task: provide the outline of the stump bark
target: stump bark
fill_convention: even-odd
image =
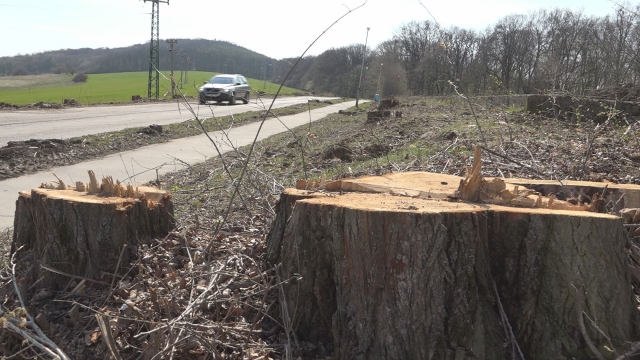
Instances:
[[[22,248],[20,256],[28,254],[34,263],[26,277],[27,284],[39,280],[40,286],[60,289],[66,286],[74,276],[98,280],[105,274],[113,275],[119,262],[123,265],[127,265],[139,242],[153,237],[166,235],[174,226],[171,193],[151,187],[130,188],[130,193],[118,184],[114,184],[110,178],[105,178],[101,187],[94,182],[87,189],[80,183],[74,188],[68,188],[62,183],[55,188],[39,188],[20,193],[16,205],[12,253]],[[129,251],[122,251],[126,245]]]
[[[277,218],[268,237],[269,261],[277,265],[283,279],[299,279],[285,284],[282,300],[300,339],[313,342],[332,343],[337,359],[494,359],[518,358],[518,347],[526,359],[589,358],[594,355],[587,345],[591,341],[607,358],[613,355],[604,346],[624,351],[626,342],[638,340],[638,314],[632,291],[626,250],[628,239],[620,217],[586,211],[586,206],[576,206],[526,191],[520,186],[507,183],[500,196],[492,197],[487,194],[496,181],[487,178],[478,185],[482,204],[456,200],[465,179],[441,174],[408,173],[346,180],[323,184],[323,193],[289,188],[282,195]],[[611,341],[607,340],[585,317],[581,320],[576,311],[581,309]],[[299,187],[306,188],[321,185],[307,182]],[[580,320],[586,323],[586,335],[580,329]]]

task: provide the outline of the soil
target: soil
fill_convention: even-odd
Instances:
[[[525,178],[572,179],[640,184],[640,126],[634,118],[597,125],[591,121],[571,122],[528,114],[521,111],[476,104],[473,110],[442,99],[403,96],[389,110],[391,116],[378,122],[368,122],[366,111],[348,111],[264,140],[253,148],[244,147],[213,160],[161,177],[161,185],[173,193],[177,228],[165,238],[145,241],[135,252],[137,262],[125,265],[113,287],[95,282],[70,279],[69,287],[58,291],[31,286],[26,290],[30,314],[39,318],[54,342],[71,357],[79,359],[102,358],[108,351],[95,319],[96,312],[108,316],[119,353],[125,358],[160,358],[201,359],[213,358],[254,359],[282,358],[331,359],[332,344],[298,342],[287,326],[287,317],[280,313],[279,288],[297,280],[278,278],[276,269],[265,266],[265,240],[280,192],[302,178],[317,180],[415,170],[462,175],[471,164],[474,146],[478,143],[498,155],[485,154],[484,175]],[[116,142],[106,140],[98,146],[95,142],[72,140],[63,145],[49,141],[19,146],[37,147],[45,159],[77,158],[78,144],[82,143],[83,154],[100,154],[106,148],[133,148],[160,135],[143,134],[132,139],[124,136]],[[25,348],[20,336],[4,331],[0,355],[7,356]],[[34,169],[33,152],[11,151],[12,168]],[[3,280],[4,308],[16,309],[19,305],[9,280]],[[30,253],[17,253],[17,276],[36,261]],[[38,351],[27,348],[23,356],[32,358]],[[361,107],[373,111],[376,103],[367,103]],[[96,280],[111,283],[112,277],[105,273],[105,278]],[[241,176],[243,180],[238,188],[234,187]]]
[[[176,100],[168,99],[160,99],[138,98],[128,103],[116,103],[112,102],[107,104],[103,103],[87,104],[82,104],[72,98],[68,99],[63,99],[63,103],[59,103],[45,102],[41,101],[39,102],[21,105],[10,103],[0,102],[0,110],[24,110],[47,109],[62,109],[72,107],[101,106],[108,105],[112,106],[145,103],[162,103],[173,102]],[[190,101],[196,101],[195,97],[184,97]]]

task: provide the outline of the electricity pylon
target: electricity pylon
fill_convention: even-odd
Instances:
[[[149,65],[148,98],[154,98],[158,99],[159,93],[159,3],[164,3],[169,4],[169,0],[144,0],[145,4],[147,1],[152,2],[151,25],[151,33],[150,48]]]

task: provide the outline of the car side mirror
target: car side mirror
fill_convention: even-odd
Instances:
[[[209,82],[205,80],[204,83],[205,84],[207,84]]]

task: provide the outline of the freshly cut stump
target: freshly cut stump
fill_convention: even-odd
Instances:
[[[12,250],[12,254],[19,250],[19,259],[32,258],[34,263],[25,280],[29,285],[39,279],[39,287],[49,287],[55,290],[66,287],[74,276],[99,281],[103,275],[113,275],[119,262],[125,267],[139,242],[154,237],[166,235],[174,226],[173,207],[170,193],[151,187],[125,188],[105,177],[101,186],[97,185],[94,176],[87,187],[80,183],[74,188],[69,188],[60,181],[58,187],[47,186],[20,193],[16,205]]]
[[[276,219],[267,240],[269,262],[279,265],[279,274],[285,281],[283,322],[290,318],[299,340],[333,344],[336,357],[342,359],[519,359],[518,351],[527,359],[594,358],[590,345],[607,358],[615,357],[608,348],[623,353],[638,336],[638,311],[632,293],[627,251],[628,238],[620,217],[587,211],[587,206],[574,206],[503,182],[511,179],[466,179],[448,175],[413,172],[316,184],[302,181],[297,187],[323,186],[323,192],[287,188],[281,196]],[[467,186],[476,186],[477,193],[466,196],[480,198],[481,204],[459,201]],[[588,318],[611,340],[606,340]],[[526,205],[530,207],[495,204]]]

